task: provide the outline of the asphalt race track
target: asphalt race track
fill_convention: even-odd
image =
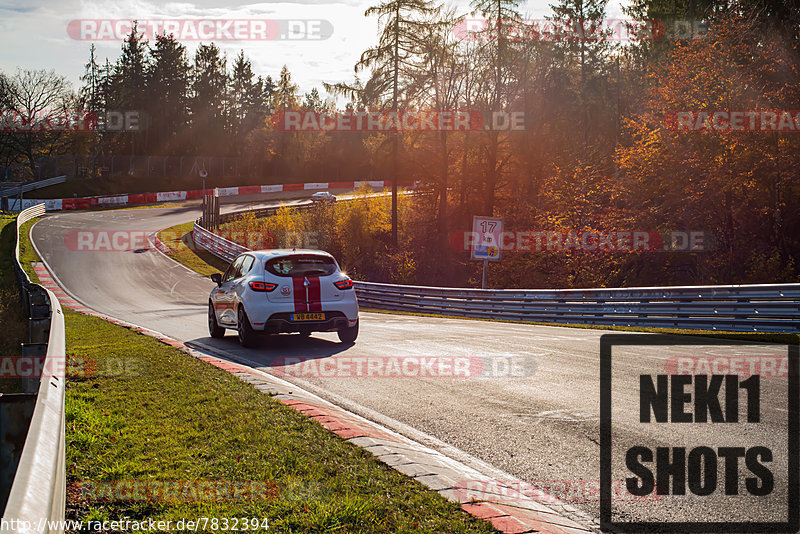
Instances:
[[[220,341],[207,336],[206,308],[212,283],[152,249],[90,252],[71,250],[66,236],[73,230],[158,230],[199,217],[198,206],[52,214],[35,225],[31,235],[45,262],[66,290],[92,309],[166,334],[183,341],[215,348],[292,381],[352,410],[404,431],[412,428],[468,453],[522,480],[539,486],[593,517],[599,517],[598,486],[600,466],[600,371],[599,342],[602,331],[361,312],[360,335],[355,345],[340,344],[335,333],[316,334],[305,340],[295,335],[270,336],[257,349],[241,349],[232,330]],[[640,423],[639,418],[639,375],[665,373],[672,356],[729,356],[723,348],[672,347],[656,351],[644,346],[613,351],[613,464],[614,496],[614,519],[620,521],[787,521],[787,390],[785,377],[760,379],[760,423],[735,422],[713,423]],[[708,497],[691,496],[635,499],[623,493],[625,477],[632,476],[625,465],[625,451],[634,446],[657,447],[725,447],[769,447],[775,456],[766,465],[774,476],[774,490],[767,496],[748,496],[744,479],[754,476],[740,459],[738,468],[739,496],[724,496],[725,462],[719,459],[718,490]],[[734,349],[738,355],[773,359],[786,355],[785,346]],[[455,362],[468,362],[470,377],[453,376]],[[738,396],[742,415],[749,398],[741,388]],[[386,364],[369,376],[368,361]],[[303,364],[285,367],[285,358],[301,359]],[[392,357],[408,364],[406,368],[390,367]]]

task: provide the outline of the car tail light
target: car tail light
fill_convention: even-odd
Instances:
[[[348,278],[346,279],[335,282],[334,283],[334,284],[338,289],[343,290],[352,289],[353,287],[353,281]]]
[[[255,281],[251,281],[249,284],[251,290],[258,292],[270,292],[274,290],[278,287],[278,284],[265,282]]]

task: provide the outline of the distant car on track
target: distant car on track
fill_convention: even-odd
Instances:
[[[329,202],[331,203],[336,202],[337,198],[336,196],[328,192],[324,191],[319,191],[321,192],[314,193],[311,197],[312,202],[316,203],[319,202]]]
[[[358,306],[352,280],[342,273],[334,257],[324,251],[303,249],[277,249],[246,252],[236,257],[223,274],[215,273],[210,277],[218,285],[210,293],[208,304],[208,323],[210,335],[216,338],[223,337],[226,329],[236,329],[241,345],[250,347],[255,344],[259,334],[295,332],[307,337],[311,332],[336,331],[341,342],[351,343],[356,340],[359,328]]]

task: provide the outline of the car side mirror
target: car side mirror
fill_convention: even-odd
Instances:
[[[215,282],[217,286],[221,286],[222,283],[221,278],[221,274],[219,273],[215,273],[211,274],[210,279]]]

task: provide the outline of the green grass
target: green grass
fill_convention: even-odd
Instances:
[[[68,500],[69,517],[87,519],[130,517],[173,520],[203,517],[260,517],[269,519],[270,532],[494,532],[491,525],[473,517],[434,492],[376,460],[372,455],[340,438],[311,419],[282,404],[226,372],[148,337],[98,319],[66,310],[68,352],[73,361],[93,362],[94,377],[68,381],[66,409],[68,483],[74,484]],[[252,502],[150,502],[90,503],[80,501],[74,483],[122,480],[157,481],[169,480],[267,481],[278,488],[273,498]],[[108,373],[107,369],[125,369],[124,373]]]
[[[195,245],[192,239],[193,222],[189,222],[170,227],[159,232],[157,237],[166,245],[174,251],[168,254],[173,259],[204,276],[223,271],[227,268],[228,263]]]
[[[20,227],[20,257],[21,265],[28,275],[31,281],[38,283],[39,280],[31,263],[41,261],[33,246],[30,239],[30,229],[41,217],[29,220]]]

